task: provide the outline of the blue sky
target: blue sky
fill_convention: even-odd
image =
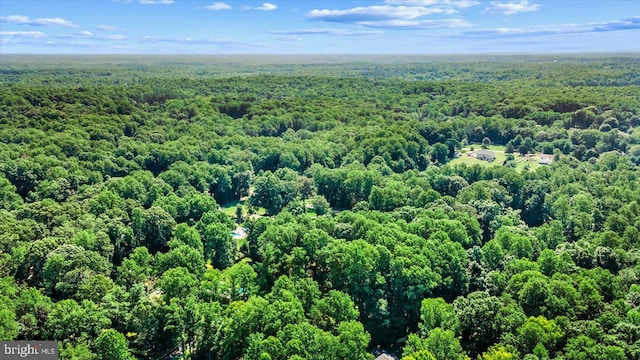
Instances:
[[[254,1],[232,0],[222,1],[200,0],[0,0],[0,54],[20,53],[83,54],[363,54],[371,53],[404,54],[510,53],[640,52],[640,0],[551,0],[414,0],[340,1],[284,0]]]

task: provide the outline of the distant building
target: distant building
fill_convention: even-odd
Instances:
[[[486,150],[482,149],[483,150],[478,150],[476,153],[476,159],[487,161],[494,161],[496,156],[495,157],[495,152],[490,150]]]
[[[377,360],[396,360],[395,358],[385,353],[383,353],[374,359]]]
[[[553,163],[553,155],[547,154],[540,154],[538,160],[539,164],[542,164],[549,165]]]

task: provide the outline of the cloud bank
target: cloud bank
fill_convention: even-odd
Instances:
[[[450,34],[449,37],[495,38],[498,37],[526,37],[550,35],[565,35],[592,34],[606,32],[633,30],[640,30],[640,16],[624,19],[597,23],[553,25],[536,27],[527,29],[519,28],[499,28],[483,30],[476,30],[463,32],[456,34]]]
[[[301,29],[299,30],[278,30],[270,31],[270,33],[275,34],[295,36],[298,35],[320,35],[343,36],[352,36],[375,35],[385,33],[382,31],[351,31],[343,29]],[[297,37],[296,39],[302,39]]]
[[[17,38],[39,39],[48,37],[47,36],[47,35],[42,32],[36,31],[0,31],[0,37]]]
[[[12,15],[10,16],[0,16],[0,22],[16,24],[22,25],[39,26],[56,26],[72,28],[78,27],[70,21],[60,18],[38,18],[32,19],[26,16],[20,15]]]
[[[139,0],[139,3],[145,5],[153,5],[157,4],[168,5],[172,4],[176,1],[174,0]],[[112,2],[126,3],[127,4],[132,2],[132,0],[112,0]]]
[[[470,26],[471,24],[461,19],[421,20],[422,17],[434,14],[450,14],[449,10],[441,8],[428,7],[422,6],[400,6],[381,5],[377,6],[357,7],[343,10],[315,9],[305,15],[309,20],[330,22],[356,25],[373,28],[406,29],[424,29],[447,28]]]
[[[519,13],[526,12],[537,11],[540,5],[531,3],[527,0],[522,0],[517,2],[506,2],[508,3],[494,2],[492,1],[489,6],[482,11],[482,13],[487,14],[494,14],[511,15]]]
[[[172,0],[140,0],[140,3],[144,5],[152,5],[156,4],[169,5],[174,3],[176,1]]]
[[[96,29],[104,31],[115,31],[119,30],[119,28],[114,26],[108,25],[99,25],[95,27],[97,28]]]
[[[267,3],[263,3],[262,6],[255,8],[257,10],[267,11],[271,11],[277,9],[277,7],[275,4]]]
[[[384,2],[388,4],[397,5],[420,6],[432,7],[449,8],[466,8],[476,6],[482,4],[478,1],[472,0],[385,0]]]
[[[243,6],[242,9],[245,10],[253,10],[268,11],[272,11],[277,9],[278,8],[277,5],[270,3],[266,3],[266,2],[261,5],[262,6],[255,7]]]
[[[210,5],[204,6],[205,9],[210,10],[216,11],[223,10],[228,10],[233,8],[229,5],[225,3],[221,2],[216,2]]]

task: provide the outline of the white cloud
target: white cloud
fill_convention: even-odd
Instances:
[[[424,6],[441,7],[462,8],[466,8],[478,5],[481,3],[479,1],[469,0],[385,0],[384,2],[388,4],[397,5]]]
[[[247,42],[223,39],[202,38],[196,39],[187,37],[183,38],[171,37],[164,37],[142,36],[137,39],[133,40],[143,44],[164,44],[187,45],[197,44],[202,45],[207,45],[218,48],[227,49],[248,49],[260,47],[264,47],[266,44],[254,42]]]
[[[40,39],[48,36],[42,32],[36,31],[0,31],[0,37],[22,38],[36,39]]]
[[[301,29],[299,30],[279,30],[269,31],[273,34],[278,34],[294,36],[299,35],[320,35],[343,36],[354,36],[371,35],[375,35],[385,33],[379,30],[369,31],[352,31],[344,29]]]
[[[57,26],[73,28],[78,26],[69,21],[61,18],[38,18],[32,19],[26,16],[20,15],[13,15],[9,16],[0,16],[0,22],[12,23],[21,25],[44,26]]]
[[[540,26],[526,29],[522,28],[499,28],[469,31],[456,34],[450,34],[446,37],[494,38],[525,37],[553,35],[564,35],[593,34],[607,32],[631,30],[640,30],[640,16],[630,18],[605,22],[578,24],[567,24]]]
[[[128,37],[123,35],[116,34],[112,35],[97,35],[89,31],[79,31],[74,34],[70,35],[64,34],[53,35],[52,37],[57,39],[72,40],[70,41],[77,40],[84,40],[105,41],[119,41],[128,39]]]
[[[306,16],[308,19],[313,20],[357,25],[374,28],[405,29],[423,29],[448,28],[470,26],[471,24],[461,19],[453,19],[423,20],[422,17],[434,14],[451,14],[451,9],[436,8],[420,6],[397,6],[384,5],[380,6],[359,7],[343,10],[332,10],[326,9],[309,11]]]
[[[116,31],[120,29],[114,26],[106,25],[99,25],[95,27],[97,28],[96,29],[104,31]]]
[[[277,5],[270,3],[266,3],[266,2],[261,5],[262,6],[255,7],[243,6],[242,9],[245,10],[255,10],[268,11],[272,11],[277,9]]]
[[[396,19],[415,19],[422,16],[443,12],[443,10],[418,6],[393,6],[384,5],[378,6],[358,7],[344,10],[314,9],[307,14],[308,19],[342,23],[354,23],[358,24],[365,21],[380,21]]]
[[[363,22],[361,25],[374,28],[403,29],[409,29],[422,30],[429,29],[452,28],[468,27],[474,25],[461,19],[439,19],[437,20],[392,20],[376,22]]]
[[[168,5],[172,4],[176,1],[174,0],[138,0],[140,4],[147,5],[161,4]],[[132,2],[132,0],[112,0],[112,2],[115,2],[128,4]]]
[[[126,40],[127,38],[126,36],[122,35],[107,35],[109,36],[105,36],[104,39],[111,40]]]
[[[222,39],[195,39],[188,37],[163,37],[147,36],[143,36],[138,39],[139,42],[148,43],[165,43],[188,44],[201,44],[224,45],[236,43],[234,41]]]
[[[225,3],[221,2],[216,2],[210,5],[204,6],[205,9],[210,10],[215,10],[213,11],[222,10],[228,10],[232,8],[231,6]]]
[[[174,3],[174,0],[139,0],[141,4],[146,5],[151,5],[158,4],[169,5]]]
[[[302,37],[296,36],[286,36],[278,38],[278,40],[283,41],[302,41],[303,39]]]
[[[199,44],[225,44],[232,42],[228,40],[216,39],[195,39],[188,37],[181,38],[167,37],[142,36],[137,41],[148,43],[162,43]]]
[[[265,3],[262,4],[262,6],[254,8],[257,10],[267,11],[271,11],[277,9],[277,6],[274,4],[265,2]]]
[[[459,9],[464,9],[482,4],[478,1],[474,0],[384,0],[385,4],[409,6],[428,7],[426,8],[439,9],[444,14],[450,15],[460,13]]]
[[[481,13],[488,14],[493,14],[512,15],[517,13],[526,12],[537,11],[540,5],[531,3],[527,0],[519,0],[521,1],[504,3],[498,2],[491,2],[490,6],[484,9]]]

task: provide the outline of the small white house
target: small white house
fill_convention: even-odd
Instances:
[[[476,159],[487,161],[494,161],[496,157],[495,152],[490,150],[486,150],[482,149],[484,150],[478,150],[476,153]]]
[[[540,154],[538,160],[539,164],[549,165],[553,163],[553,155],[547,154]]]

